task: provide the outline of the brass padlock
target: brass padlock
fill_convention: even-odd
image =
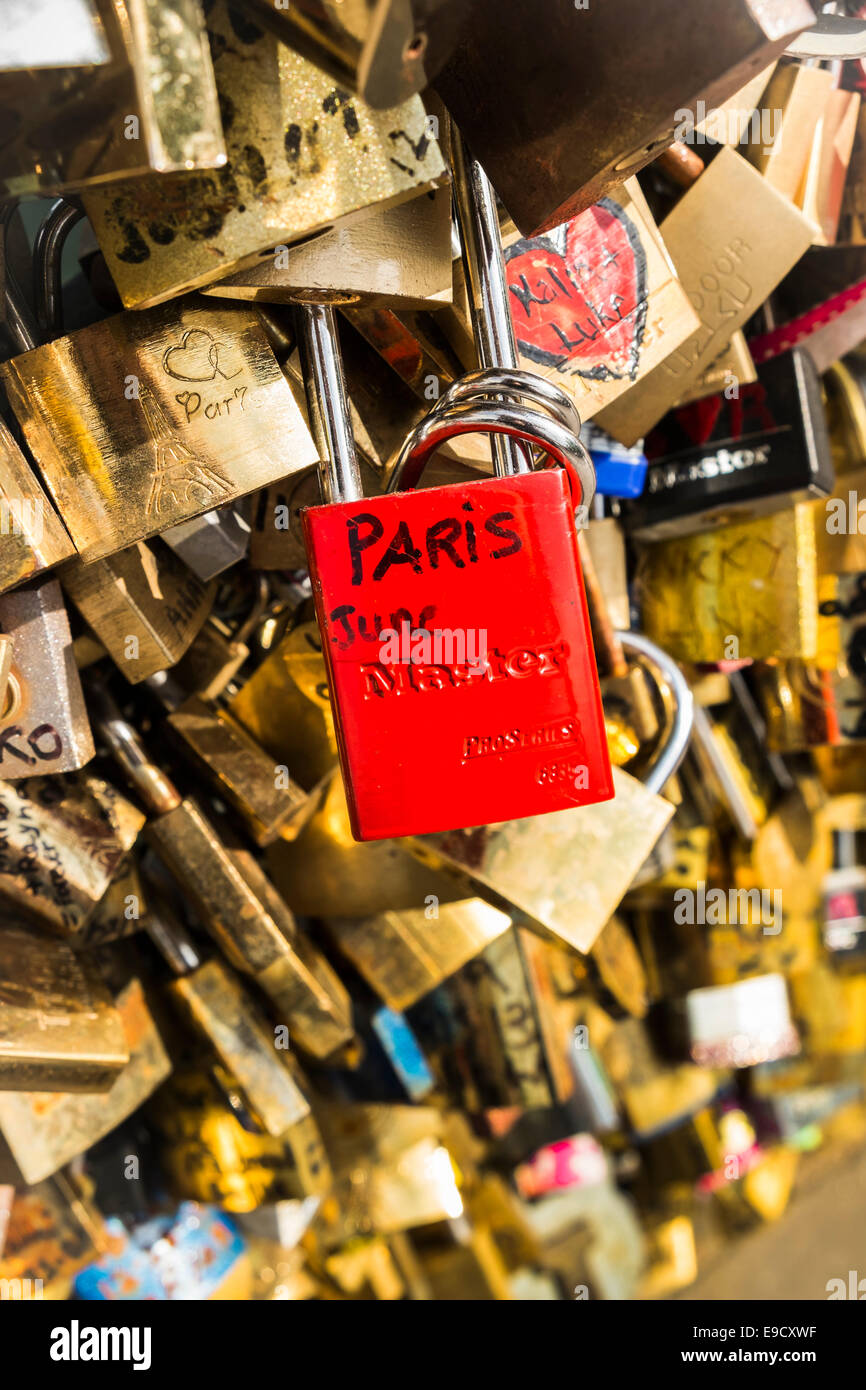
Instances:
[[[36,477],[27,464],[5,423],[0,421],[0,562],[0,593],[54,566],[74,554],[74,547]]]
[[[393,207],[372,207],[295,247],[279,246],[270,257],[262,256],[256,265],[227,277],[204,291],[210,296],[267,303],[315,302],[344,305],[370,302],[411,309],[437,308],[450,301],[451,233],[451,190],[444,186]]]
[[[228,849],[193,799],[183,799],[166,775],[150,759],[135,732],[103,692],[93,692],[100,732],[111,752],[146,803],[151,814],[146,835],[174,877],[189,895],[198,916],[236,969],[253,976],[269,998],[301,1047],[318,1057],[326,1057],[350,1041],[353,1035],[348,995],[333,970],[297,926],[293,916],[251,855],[239,848]]]
[[[241,1089],[246,1107],[265,1132],[279,1137],[312,1111],[286,1056],[279,1053],[276,1032],[230,969],[217,959],[202,962],[193,942],[164,901],[155,904],[146,929],[177,977],[168,988],[190,1023],[209,1042],[221,1064]]]
[[[120,314],[8,361],[0,371],[25,434],[82,559],[94,561],[254,490],[316,461],[316,451],[294,399],[278,367],[253,310],[221,307],[189,297],[144,314]]]
[[[147,1004],[140,980],[132,979],[114,1000],[130,1060],[111,1076],[110,1089],[102,1088],[100,1094],[76,1094],[65,1084],[60,1092],[0,1090],[0,1175],[17,1185],[42,1181],[101,1139],[137,1109],[169,1076],[172,1065]],[[77,1014],[71,1010],[67,1046],[85,1049],[87,1042],[76,1028]],[[36,1040],[44,1042],[44,1031]]]
[[[4,833],[0,853],[0,900],[11,901],[21,912],[34,917],[45,930],[79,942],[115,874],[120,872],[146,818],[110,784],[92,774],[78,773],[0,783],[0,824]]]
[[[818,639],[818,583],[815,540],[816,508],[823,512],[821,503],[803,503],[768,517],[641,547],[636,575],[644,631],[681,661],[716,662],[726,659],[766,660],[792,656],[808,659],[816,655]]]
[[[326,72],[342,88],[348,87],[375,108],[391,108],[427,86],[457,40],[464,15],[464,0],[371,0],[348,6],[336,5],[326,0],[306,0],[300,13],[289,4],[272,5],[268,0],[241,0],[242,6],[283,43],[290,45]]]
[[[298,836],[312,813],[316,802],[291,777],[286,767],[277,765],[226,711],[192,696],[170,713],[167,722],[187,758],[213,785],[215,790],[241,817],[257,845],[265,846],[280,838],[292,840]]]
[[[212,65],[199,0],[172,0],[171,7],[153,5],[150,0],[97,0],[87,13],[81,5],[46,8],[45,0],[28,17],[39,46],[36,61],[0,74],[3,108],[18,111],[16,122],[8,122],[0,155],[0,182],[6,194],[59,192],[82,188],[150,170],[216,169],[227,161]],[[76,62],[74,35],[83,46],[99,55],[92,64]],[[51,8],[62,9],[52,23]]]
[[[420,98],[414,96],[398,108],[379,113],[365,106],[301,56],[280,44],[222,0],[217,0],[208,13],[208,32],[214,53],[214,69],[220,101],[232,119],[225,119],[228,165],[212,173],[173,174],[138,178],[86,193],[85,207],[125,307],[143,307],[223,278],[231,272],[256,264],[261,256],[333,225],[342,217],[374,204],[396,202],[441,183],[445,168]]]
[[[214,598],[215,583],[204,584],[156,537],[149,544],[142,542],[87,565],[78,559],[65,566],[60,576],[62,586],[130,684],[135,684],[177,662],[191,644],[208,616]]]
[[[85,766],[95,754],[79,677],[72,656],[72,643],[68,620],[59,584],[53,579],[43,577],[0,597],[0,631],[12,639],[12,660],[0,715],[0,777],[8,781],[37,774],[68,772]]]
[[[644,437],[722,351],[734,331],[744,325],[808,248],[812,238],[811,223],[791,202],[775,190],[734,150],[725,146],[660,225],[661,236],[700,321],[698,328],[680,347],[598,415],[598,423],[615,438],[629,445]],[[766,241],[768,225],[774,229],[770,248]]]
[[[478,898],[448,904],[429,903],[423,908],[378,914],[374,917],[329,919],[328,926],[338,945],[390,1009],[402,1012],[459,970],[511,927],[509,916]]]
[[[544,945],[530,929],[516,926],[495,936],[474,958],[410,1009],[408,1018],[445,1093],[464,1110],[475,1113],[513,1106],[527,1109],[552,1107],[569,1099],[576,1081],[568,1057],[569,1027],[563,1025],[555,1007],[555,993]]]
[[[741,148],[743,154],[772,187],[794,202],[809,162],[816,131],[826,100],[833,86],[833,75],[828,71],[804,61],[778,64],[758,104],[757,119],[751,122]]]
[[[0,931],[0,1091],[107,1091],[130,1059],[120,1017],[103,982],[63,942],[52,941],[13,921]]]
[[[614,769],[615,796],[612,801],[481,828],[410,838],[409,847],[428,866],[468,878],[484,892],[513,905],[579,951],[588,953],[674,812],[674,807],[658,795],[684,757],[691,731],[693,699],[678,669],[659,649],[635,633],[619,633],[623,647],[643,654],[659,680],[674,690],[674,708],[652,765],[642,784],[620,769]],[[563,776],[580,777],[581,768],[562,761]]]

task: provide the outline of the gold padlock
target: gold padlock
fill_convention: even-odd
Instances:
[[[0,995],[0,1092],[33,1090],[86,1092],[108,1090],[128,1062],[129,1053],[119,1013],[99,977],[74,955],[68,944],[43,938],[24,925],[11,923],[0,932],[0,957],[2,961]]]
[[[441,183],[445,167],[418,96],[392,110],[377,113],[353,97],[312,64],[241,17],[225,0],[217,0],[207,16],[217,87],[226,117],[227,166],[212,173],[173,174],[138,178],[87,193],[85,207],[125,307],[143,307],[215,281],[273,254],[271,248],[289,244],[330,227],[343,216],[374,204],[397,202]]]
[[[132,979],[114,999],[130,1060],[112,1076],[109,1089],[97,1094],[78,1095],[65,1085],[60,1092],[0,1090],[0,1176],[17,1185],[42,1181],[94,1144],[136,1110],[169,1076],[172,1065],[147,1004],[140,980]],[[73,1013],[68,1046],[85,1047]]]
[[[65,566],[60,576],[62,586],[130,684],[135,684],[176,663],[190,645],[209,614],[215,592],[215,584],[204,585],[157,537],[149,544],[142,542],[87,565],[78,560]]]
[[[317,451],[252,309],[217,307],[189,297],[144,314],[120,314],[8,361],[0,371],[25,434],[82,559],[91,562],[246,494],[315,461]]]
[[[54,566],[74,554],[74,548],[45,493],[27,463],[5,424],[0,421],[0,534],[3,538],[0,547],[0,593]]]
[[[3,827],[3,842],[0,848],[0,901],[11,901],[21,912],[34,917],[47,932],[79,942],[114,876],[120,872],[146,818],[109,783],[87,772],[0,782],[0,821]]]
[[[697,330],[678,348],[600,414],[597,422],[615,438],[630,445],[643,438],[721,352],[735,330],[743,326],[807,249],[812,239],[812,226],[806,217],[770,185],[734,150],[725,146],[661,224],[660,233],[700,321]],[[767,227],[771,225],[774,232],[768,249]]]
[[[815,540],[816,510],[821,504],[804,503],[766,517],[640,548],[636,579],[640,597],[643,628],[651,638],[681,661],[716,662],[726,659],[766,660],[783,656],[815,657],[818,640],[818,583]]]

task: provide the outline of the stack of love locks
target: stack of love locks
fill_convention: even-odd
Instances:
[[[4,248],[0,444],[0,1213],[0,1286],[84,1297],[487,1299],[660,1297],[692,1284],[701,1267],[689,1193],[730,1236],[785,1209],[806,1133],[865,1102],[866,1051],[866,376],[860,101],[852,74],[866,43],[854,24],[828,66],[826,22],[803,0],[723,0],[686,34],[674,66],[657,5],[548,3],[537,33],[517,0],[377,0],[344,21],[332,4],[276,7],[267,0],[33,0],[0,43],[0,101],[17,116],[0,148]],[[167,1232],[188,1272],[165,1269]]]

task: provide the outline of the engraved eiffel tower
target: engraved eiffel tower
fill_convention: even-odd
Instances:
[[[231,491],[229,484],[215,469],[199,460],[173,430],[160,405],[150,390],[142,386],[139,397],[147,427],[154,442],[155,454],[155,470],[145,514],[160,513],[165,507],[187,510],[190,504],[210,504]]]

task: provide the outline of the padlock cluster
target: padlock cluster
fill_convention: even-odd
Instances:
[[[672,3],[547,0],[537,27],[524,0],[371,0],[348,13],[324,0],[29,0],[0,33],[0,235],[0,1299],[647,1300],[701,1289],[722,1248],[797,1210],[800,1190],[866,1138],[866,201],[866,118],[861,113],[866,26],[798,0],[719,0],[671,46]],[[824,1268],[816,1257],[790,1272],[790,1298],[822,1298],[838,1270]],[[731,1296],[765,1297],[756,1255]]]

